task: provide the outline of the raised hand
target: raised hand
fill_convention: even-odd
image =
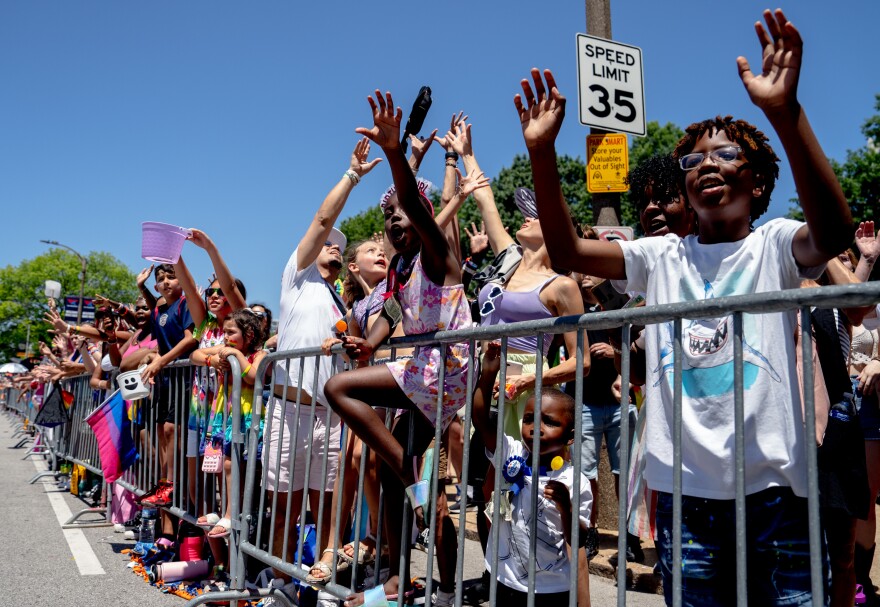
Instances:
[[[767,114],[790,110],[797,107],[797,89],[802,59],[803,43],[798,31],[785,16],[781,8],[775,11],[765,10],[763,14],[767,29],[759,22],[755,22],[755,30],[762,48],[762,59],[761,74],[757,76],[752,73],[748,62],[742,55],[736,59],[741,79],[753,103]]]
[[[564,120],[566,99],[560,94],[551,71],[544,70],[545,86],[542,80],[540,71],[536,68],[532,68],[531,74],[534,85],[534,91],[526,78],[521,81],[523,96],[517,94],[514,98],[514,103],[520,118],[525,143],[529,149],[537,148],[548,145],[553,145]]]
[[[426,153],[435,140],[438,129],[434,129],[427,137],[422,138],[415,136],[417,135],[410,134],[409,138],[413,157],[417,164],[419,166]]]
[[[471,125],[464,122],[459,122],[446,134],[446,139],[450,141],[452,149],[461,156],[472,155],[471,136]]]
[[[203,249],[213,246],[213,242],[205,232],[195,228],[190,228],[191,235],[187,239],[197,246]]]
[[[461,173],[457,168],[456,170],[458,177],[458,194],[465,198],[478,189],[490,186],[490,181],[488,177],[485,177],[481,170],[463,177]]]
[[[380,146],[386,153],[400,149],[400,126],[402,119],[402,111],[400,107],[395,108],[391,92],[386,92],[384,99],[380,91],[376,88],[374,101],[372,96],[367,97],[372,111],[374,126],[370,129],[362,127],[355,128],[355,132],[368,138]]]
[[[369,139],[364,137],[357,142],[352,154],[350,162],[350,169],[356,173],[360,177],[362,177],[372,170],[376,165],[382,161],[381,157],[368,162],[367,159],[369,155],[370,147]]]
[[[50,310],[43,315],[45,321],[53,325],[55,331],[62,333],[66,333],[70,327],[55,310]]]
[[[855,233],[855,242],[861,256],[871,261],[876,261],[880,255],[880,241],[876,237],[873,221],[866,221],[860,223]]]
[[[137,285],[139,289],[144,286],[146,282],[152,273],[155,265],[152,265],[147,268],[142,269],[137,276]]]
[[[450,128],[446,135],[442,138],[433,138],[448,152],[454,151],[451,144],[451,139],[450,135],[454,132],[457,124],[464,122],[468,119],[468,115],[465,115],[463,111],[461,111],[457,114],[453,114],[450,123]]]
[[[465,231],[469,238],[471,255],[479,255],[489,247],[489,239],[485,229],[485,223],[481,221],[481,225],[479,229],[476,227],[474,221],[471,224],[471,229],[468,229],[465,225]]]

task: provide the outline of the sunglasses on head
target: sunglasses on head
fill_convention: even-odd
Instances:
[[[207,299],[215,295],[219,297],[224,297],[224,294],[221,288],[217,287],[218,288],[208,288],[204,290],[205,298]]]

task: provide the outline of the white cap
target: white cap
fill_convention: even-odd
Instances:
[[[338,246],[341,253],[344,253],[347,245],[347,239],[345,235],[339,230],[335,228],[331,228],[331,230],[327,238],[327,242]]]

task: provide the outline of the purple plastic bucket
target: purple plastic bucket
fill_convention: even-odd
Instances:
[[[142,222],[142,257],[153,262],[174,264],[178,262],[184,242],[191,234],[190,230],[170,224],[155,222]]]

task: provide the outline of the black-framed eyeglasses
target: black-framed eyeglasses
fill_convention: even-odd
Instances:
[[[215,295],[219,297],[224,297],[224,294],[221,288],[217,287],[218,288],[208,288],[204,290],[205,298],[207,299]]]
[[[504,291],[499,285],[493,284],[488,294],[486,299],[480,309],[480,314],[483,319],[496,310],[494,301],[502,295]]]
[[[742,148],[738,146],[726,146],[707,152],[703,152],[687,154],[679,158],[679,162],[680,166],[683,171],[691,171],[697,168],[702,164],[706,157],[711,157],[716,163],[729,163],[737,160],[742,152]]]

